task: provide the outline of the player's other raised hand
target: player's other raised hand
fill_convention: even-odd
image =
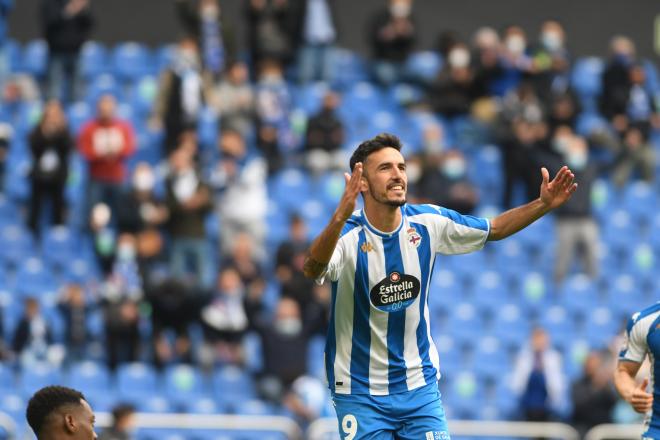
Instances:
[[[363,171],[363,164],[359,162],[355,164],[352,174],[344,173],[345,180],[346,184],[344,192],[336,210],[336,215],[339,220],[344,221],[350,217],[355,209],[357,198],[361,191],[361,182]]]
[[[544,166],[541,170],[543,180],[541,185],[540,194],[540,199],[549,209],[553,209],[561,205],[569,199],[576,190],[578,185],[574,181],[575,176],[567,166],[563,166],[557,173],[553,180],[549,181],[549,171]]]

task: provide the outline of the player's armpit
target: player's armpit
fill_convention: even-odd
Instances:
[[[310,256],[308,256],[305,261],[303,267],[303,272],[305,276],[311,278],[315,279],[322,275],[328,267],[328,263],[322,263],[316,260]]]

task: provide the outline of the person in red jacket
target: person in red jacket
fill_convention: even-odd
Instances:
[[[135,137],[133,128],[129,122],[120,120],[116,116],[116,100],[111,94],[102,95],[97,104],[97,114],[96,118],[86,123],[81,131],[79,141],[79,151],[88,162],[89,168],[88,197],[88,212],[98,203],[106,203],[111,209],[112,214],[117,212],[117,203],[120,197],[123,184],[126,180],[127,171],[125,162],[135,151]]]

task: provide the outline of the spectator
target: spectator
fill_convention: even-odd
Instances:
[[[234,33],[229,22],[223,15],[219,0],[176,0],[176,6],[179,19],[187,34],[197,42],[200,48],[203,68],[214,78],[218,78],[224,70],[235,58],[236,51]]]
[[[237,131],[245,137],[252,133],[255,113],[255,94],[252,86],[249,81],[249,72],[246,64],[241,62],[236,62],[230,65],[224,78],[220,83],[216,90],[214,102],[214,107],[220,118],[222,129],[228,129]]]
[[[4,85],[10,71],[9,58],[7,53],[6,44],[8,32],[7,30],[8,26],[8,17],[13,7],[14,0],[0,0],[0,90],[4,90]]]
[[[467,161],[461,152],[457,150],[450,150],[443,154],[435,154],[426,156],[423,161],[424,167],[421,178],[417,184],[417,195],[420,199],[420,203],[431,203],[457,211],[463,214],[471,214],[477,205],[478,197],[476,189],[467,176]]]
[[[117,240],[116,255],[111,272],[104,282],[102,289],[106,343],[106,356],[109,367],[113,370],[121,363],[138,361],[140,351],[139,310],[138,306],[143,296],[143,284],[136,257],[136,238],[130,234],[121,234]]]
[[[532,65],[532,78],[537,94],[547,108],[552,101],[554,96],[566,93],[569,89],[570,60],[565,44],[566,37],[565,32],[560,23],[554,20],[548,20],[542,23],[538,46],[531,53]]]
[[[498,88],[504,95],[518,87],[524,76],[530,72],[532,68],[532,61],[527,52],[527,40],[525,32],[518,26],[510,26],[504,30],[503,41],[503,47],[501,53],[500,59],[503,71]]]
[[[281,63],[271,60],[265,60],[260,65],[260,70],[256,90],[256,108],[257,122],[261,124],[267,124],[276,126],[280,131],[288,127],[289,115],[291,111],[291,96],[285,81]]]
[[[593,184],[598,176],[598,167],[590,161],[588,145],[585,139],[575,135],[568,126],[562,126],[557,129],[552,141],[554,149],[562,156],[555,158],[557,171],[564,163],[568,165],[579,182],[579,188],[570,200],[556,210],[557,252],[555,268],[555,282],[560,283],[565,277],[576,253],[580,250],[583,269],[592,278],[596,278],[598,271],[598,259],[599,237],[598,225],[593,217],[591,207],[591,196]]]
[[[267,163],[268,169],[268,176],[271,176],[281,169],[284,164],[284,159],[280,150],[279,135],[278,129],[275,125],[269,124],[259,124],[257,128],[257,136],[256,145],[258,150],[260,151]]]
[[[79,139],[79,151],[89,164],[88,200],[87,205],[88,210],[98,203],[102,202],[108,205],[112,213],[116,213],[122,190],[122,186],[126,178],[126,160],[135,153],[135,138],[133,128],[128,122],[116,118],[116,99],[111,95],[107,94],[100,97],[97,104],[97,115],[95,119],[88,122],[82,128]]]
[[[103,431],[98,438],[98,440],[132,440],[134,437],[133,433],[136,427],[135,412],[135,408],[129,404],[118,404],[112,410],[112,425],[104,430]]]
[[[474,72],[474,82],[477,89],[483,90],[490,95],[502,96],[505,92],[500,86],[501,78],[504,72],[500,58],[501,44],[499,36],[493,28],[487,27],[482,27],[475,32],[473,39],[473,49],[471,59]]]
[[[219,139],[221,158],[215,169],[211,170],[211,183],[216,194],[216,205],[222,226],[220,233],[222,252],[225,255],[231,252],[236,238],[243,232],[247,232],[252,236],[257,256],[261,258],[264,252],[263,248],[266,231],[265,220],[268,201],[266,185],[266,163],[262,158],[249,155],[243,138],[238,132],[225,130]],[[243,209],[247,205],[251,209]]]
[[[64,321],[67,363],[72,363],[86,360],[88,356],[88,345],[91,340],[91,336],[87,322],[93,305],[86,302],[84,290],[80,284],[69,284],[64,287],[58,306],[59,311]]]
[[[333,56],[334,46],[337,36],[335,2],[330,0],[296,0],[293,14],[295,17],[296,27],[294,31],[295,45],[298,49],[298,81],[303,84],[312,81],[321,81],[330,82],[333,78]]]
[[[90,0],[41,0],[41,12],[43,32],[49,49],[48,86],[49,90],[48,94],[49,98],[54,98],[66,103],[79,98],[78,83],[79,72],[78,63],[79,54],[83,45],[89,38],[94,22],[91,12]]]
[[[450,49],[447,62],[432,87],[430,95],[430,100],[434,111],[447,118],[468,115],[473,101],[484,95],[486,91],[477,89],[478,84],[474,82],[474,73],[470,66],[470,53],[468,47],[460,42]]]
[[[94,251],[99,267],[104,275],[109,274],[112,269],[112,265],[114,260],[116,244],[116,231],[111,224],[113,214],[105,203],[98,203],[92,207],[89,219],[89,226],[92,237]]]
[[[276,275],[278,280],[283,283],[290,279],[296,269],[295,257],[303,253],[308,249],[309,243],[307,227],[303,219],[300,215],[294,214],[290,219],[289,228],[289,232],[284,241],[281,242],[276,252]]]
[[[370,26],[370,40],[374,61],[374,72],[376,81],[385,86],[391,85],[401,80],[405,63],[413,48],[416,38],[416,25],[411,16],[412,8],[412,0],[390,0],[389,7],[380,11],[374,16]]]
[[[240,275],[236,269],[229,267],[221,270],[218,276],[217,287],[208,305],[203,308],[201,314],[201,320],[205,337],[205,346],[202,353],[201,361],[205,366],[210,367],[217,362],[235,364],[243,363],[242,340],[244,335],[248,328],[248,315],[244,304],[245,298],[245,288],[241,281]]]
[[[557,418],[564,408],[565,397],[565,378],[562,368],[562,363],[560,354],[550,347],[548,334],[542,328],[535,328],[532,333],[529,346],[522,349],[518,354],[512,374],[512,390],[520,398],[520,406],[524,419],[528,421],[549,421]]]
[[[293,47],[291,23],[291,13],[289,0],[245,0],[245,13],[247,18],[248,40],[252,66],[258,67],[266,60],[272,60],[284,65],[289,62],[293,54]]]
[[[194,167],[191,150],[180,148],[172,153],[170,157],[170,174],[166,180],[167,194],[167,204],[170,215],[167,225],[171,238],[171,245],[170,260],[172,275],[176,277],[185,277],[188,273],[188,260],[193,259],[192,270],[195,276],[194,282],[204,289],[210,289],[213,283],[214,273],[213,263],[211,259],[211,251],[206,238],[205,222],[206,216],[211,208],[210,192],[208,187]]]
[[[307,126],[306,139],[307,165],[314,173],[321,173],[333,168],[342,168],[345,161],[341,149],[345,139],[345,131],[344,126],[336,111],[339,104],[339,96],[333,92],[329,92],[324,96],[323,105],[319,113],[311,117]]]
[[[609,120],[610,120],[618,131],[623,131],[626,112],[630,86],[630,76],[629,72],[630,68],[636,61],[636,51],[634,43],[627,37],[618,35],[614,37],[610,43],[610,59],[602,74],[602,90],[600,96],[599,106],[602,114]]]
[[[221,266],[225,268],[230,267],[236,270],[246,291],[250,297],[260,297],[265,289],[264,272],[255,255],[254,241],[251,235],[247,232],[241,232],[236,237],[233,244],[231,254],[222,261]]]
[[[14,134],[14,131],[12,127],[9,123],[0,122],[0,194],[4,194],[4,190],[6,169],[6,163],[8,159],[9,151],[9,147]]]
[[[73,144],[73,140],[68,128],[66,119],[60,103],[56,101],[50,101],[44,109],[43,115],[40,121],[29,136],[29,140],[32,156],[30,209],[28,223],[34,234],[39,235],[39,223],[41,210],[45,202],[50,201],[52,221],[53,224],[60,225],[64,223],[65,202],[64,197],[64,191],[68,173],[69,153]]]
[[[613,366],[608,352],[590,352],[584,363],[583,375],[572,384],[572,398],[573,410],[571,422],[583,438],[587,431],[596,425],[612,423],[612,413],[617,401],[617,396],[611,381]]]
[[[660,128],[660,116],[654,96],[645,88],[645,73],[642,65],[634,64],[629,71],[630,87],[627,94],[626,113],[615,116],[615,128],[622,132],[622,149],[615,161],[612,177],[615,185],[622,186],[629,181],[637,170],[643,179],[648,182],[652,182],[654,178],[655,166],[655,156],[653,147],[649,141],[650,133],[652,128]]]
[[[165,129],[165,138],[164,143],[166,155],[169,155],[180,144],[182,134],[187,131],[196,129],[198,120],[204,105],[212,102],[212,83],[209,78],[202,75],[200,56],[196,41],[190,38],[184,38],[179,42],[172,65],[161,74],[158,91],[151,122],[154,127],[158,128],[164,125]]]
[[[13,339],[12,348],[20,364],[24,368],[28,368],[36,364],[46,362],[58,368],[63,358],[63,352],[62,348],[54,344],[54,341],[51,326],[41,312],[41,308],[37,298],[29,297],[24,300],[24,312],[15,329]]]
[[[119,232],[138,233],[147,229],[157,228],[167,220],[168,214],[166,206],[155,194],[154,189],[156,182],[156,177],[153,169],[147,162],[140,162],[136,166],[133,172],[132,185],[130,189],[122,194],[121,200],[117,213],[117,222]]]

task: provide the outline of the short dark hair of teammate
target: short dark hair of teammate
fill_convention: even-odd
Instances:
[[[350,167],[351,173],[354,169],[356,164],[360,162],[364,164],[368,156],[372,153],[388,147],[396,149],[397,151],[401,151],[402,146],[399,138],[394,135],[386,133],[381,133],[373,138],[362,142],[355,150],[350,159]]]
[[[48,386],[38,390],[31,398],[26,409],[26,417],[30,426],[39,440],[44,440],[64,438],[87,440],[93,440],[97,438],[94,430],[95,416],[90,406],[81,392],[73,389],[61,386]]]

